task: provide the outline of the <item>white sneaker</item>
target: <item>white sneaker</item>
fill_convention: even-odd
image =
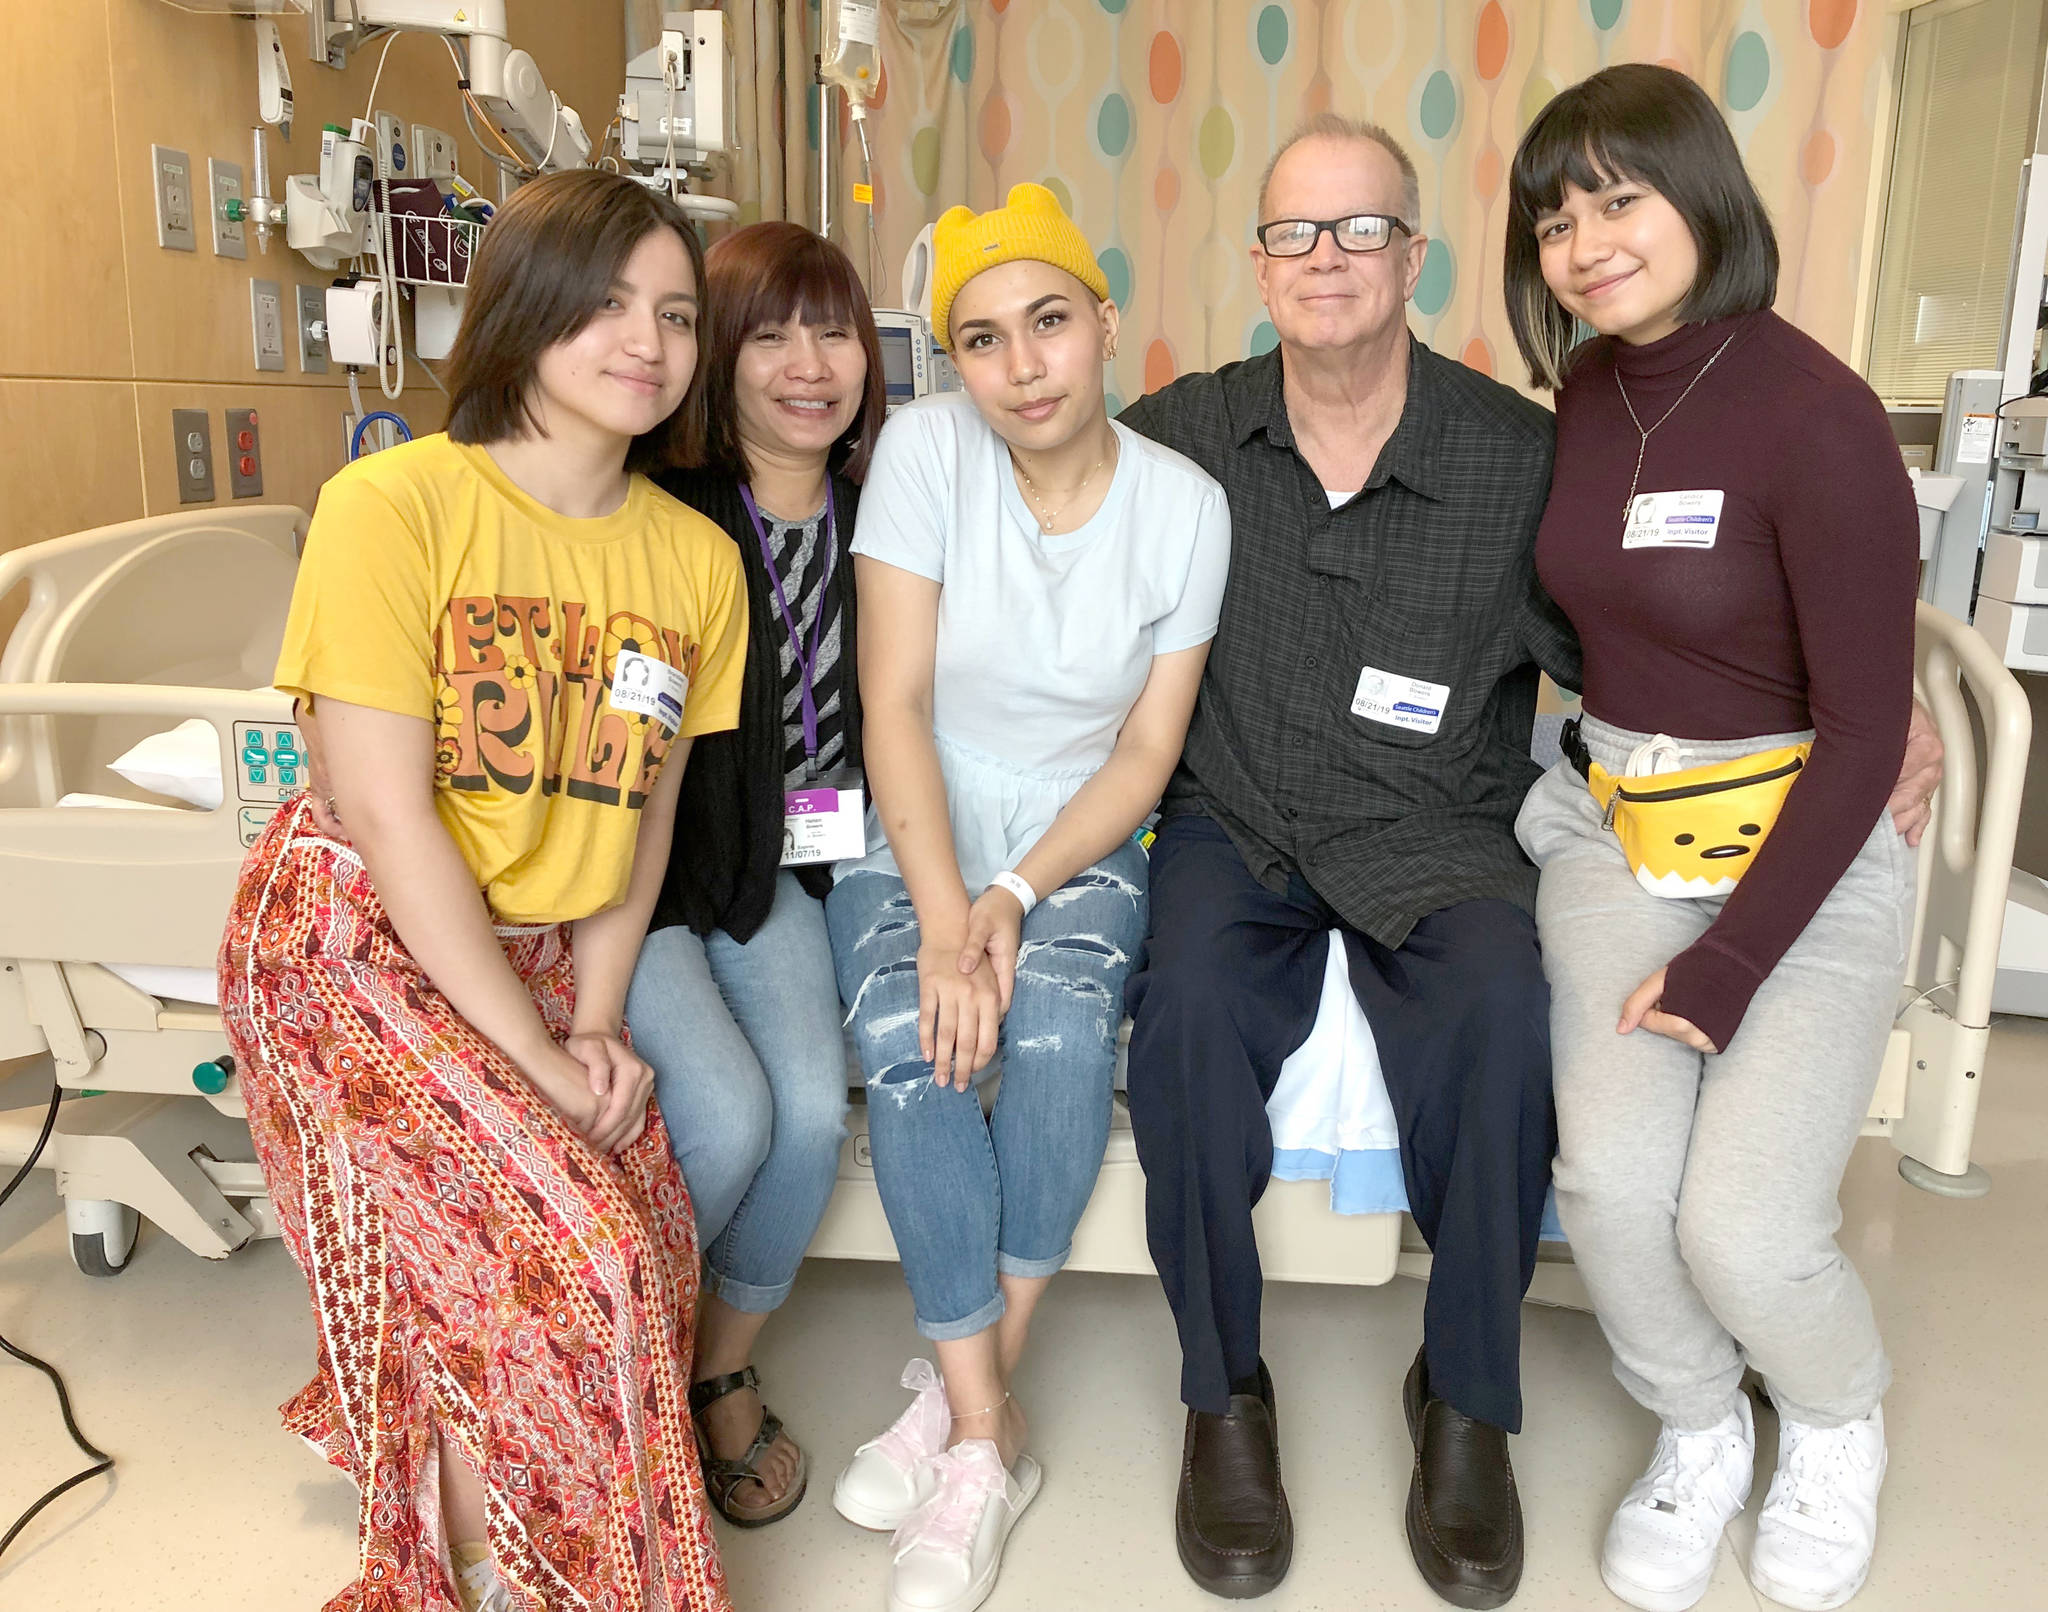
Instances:
[[[933,1493],[896,1532],[887,1599],[888,1612],[973,1612],[993,1591],[1005,1543],[1014,1523],[1040,1490],[1041,1470],[1031,1455],[1020,1455],[1013,1470],[1005,1470],[994,1441],[974,1438],[939,1454],[926,1463],[936,1480]]]
[[[1827,1612],[1846,1603],[1864,1584],[1875,1548],[1877,1502],[1888,1464],[1881,1405],[1863,1420],[1826,1430],[1787,1420],[1781,1421],[1779,1463],[1759,1523],[1750,1571],[1751,1582],[1765,1597],[1805,1612]]]
[[[1750,1400],[1743,1394],[1732,1411],[1711,1429],[1689,1433],[1664,1425],[1647,1470],[1630,1488],[1607,1529],[1600,1564],[1602,1579],[1615,1596],[1647,1612],[1682,1612],[1700,1600],[1711,1580],[1721,1539],[1728,1522],[1742,1511],[1752,1488],[1755,1436]]]
[[[459,1570],[456,1575],[459,1602],[470,1612],[508,1612],[510,1604],[509,1592],[497,1575],[493,1561],[487,1557]]]
[[[911,1405],[886,1432],[860,1446],[834,1484],[834,1509],[858,1527],[887,1532],[895,1531],[931,1495],[937,1480],[928,1467],[931,1459],[944,1451],[950,1431],[950,1413],[939,1374],[930,1361],[916,1357],[906,1365],[900,1383],[916,1393]]]

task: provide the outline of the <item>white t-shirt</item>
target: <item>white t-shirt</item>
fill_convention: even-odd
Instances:
[[[941,583],[934,677],[933,722],[961,873],[971,893],[1025,855],[1076,791],[1106,760],[1149,675],[1152,658],[1207,643],[1216,632],[1229,563],[1230,520],[1223,489],[1190,460],[1112,421],[1120,451],[1111,485],[1097,514],[1072,533],[1043,534],[1015,483],[1007,448],[963,394],[937,394],[899,409],[882,430],[863,489],[853,551]],[[871,816],[868,837],[880,850],[838,869],[896,869],[878,821]]]

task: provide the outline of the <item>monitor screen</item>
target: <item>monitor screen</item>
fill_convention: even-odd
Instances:
[[[878,330],[883,361],[883,372],[887,400],[892,403],[909,400],[915,396],[915,369],[912,331],[901,326],[881,325]]]

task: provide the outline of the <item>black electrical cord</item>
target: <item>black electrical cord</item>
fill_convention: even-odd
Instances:
[[[0,1349],[14,1358],[45,1373],[53,1385],[66,1429],[76,1446],[97,1463],[55,1486],[25,1511],[0,1539],[1,1556],[39,1513],[67,1491],[113,1468],[114,1459],[85,1439],[75,1419],[66,1386],[59,1372],[45,1361],[17,1347],[0,1334]],[[0,1205],[4,1205],[35,1166],[53,1132],[61,1098],[61,1086],[54,1086],[40,1135],[25,1162],[0,1193]]]

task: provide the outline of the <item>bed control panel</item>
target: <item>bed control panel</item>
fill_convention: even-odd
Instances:
[[[234,797],[241,803],[238,818],[241,843],[252,845],[277,807],[307,784],[306,764],[300,732],[293,724],[266,724],[238,721],[234,725],[236,756]]]

